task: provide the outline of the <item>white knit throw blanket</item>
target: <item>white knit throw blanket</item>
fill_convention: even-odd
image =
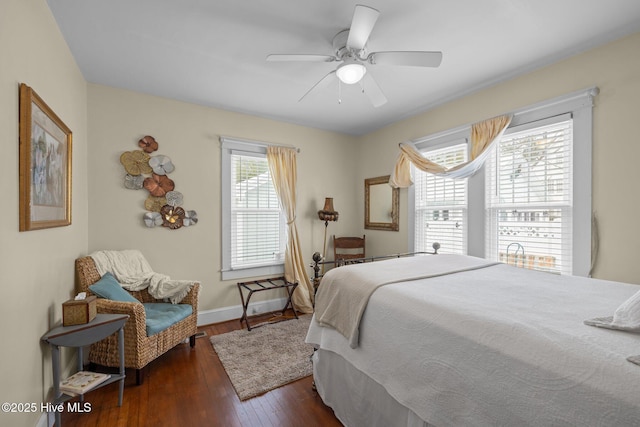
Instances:
[[[120,251],[96,251],[90,255],[94,261],[98,271],[101,276],[110,271],[123,288],[132,291],[147,289],[150,295],[157,299],[167,299],[174,304],[179,303],[189,292],[195,281],[185,280],[173,280],[168,276],[154,272],[149,264],[140,251],[136,250],[124,250]]]

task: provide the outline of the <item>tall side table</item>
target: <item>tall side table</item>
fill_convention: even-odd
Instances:
[[[59,326],[55,327],[42,336],[41,340],[49,344],[51,348],[54,392],[54,406],[74,397],[60,392],[60,347],[76,347],[78,354],[78,370],[83,370],[83,347],[99,341],[118,331],[119,367],[119,374],[112,376],[94,388],[99,388],[116,381],[120,381],[119,387],[118,406],[122,405],[125,378],[124,355],[124,332],[123,327],[130,316],[121,314],[98,314],[91,322],[85,324],[70,326]],[[57,427],[61,425],[60,412],[55,411],[55,423]],[[83,400],[83,395],[79,396]]]

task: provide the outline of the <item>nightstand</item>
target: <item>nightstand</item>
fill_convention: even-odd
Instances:
[[[78,354],[78,370],[83,370],[83,347],[103,339],[118,331],[118,344],[120,365],[118,374],[113,375],[93,389],[98,388],[116,381],[120,381],[119,387],[118,406],[122,405],[125,376],[124,357],[124,332],[123,327],[130,316],[121,314],[98,314],[91,322],[85,324],[69,326],[58,326],[52,329],[42,336],[41,340],[49,344],[51,348],[52,356],[53,381],[54,391],[54,405],[64,402],[72,398],[73,396],[62,393],[59,388],[61,380],[60,375],[60,347],[76,347]],[[55,425],[59,427],[61,422],[60,417],[60,411],[55,411]],[[83,400],[83,394],[79,398]]]

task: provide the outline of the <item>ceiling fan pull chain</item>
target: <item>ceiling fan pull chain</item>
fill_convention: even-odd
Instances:
[[[338,82],[338,104],[341,104],[342,101],[341,96],[341,83],[339,79]]]

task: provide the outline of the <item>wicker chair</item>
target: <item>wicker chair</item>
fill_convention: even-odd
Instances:
[[[142,384],[144,370],[146,365],[189,337],[191,347],[195,346],[197,329],[198,297],[200,283],[195,283],[181,303],[193,306],[192,314],[164,330],[151,336],[147,336],[146,329],[146,317],[143,305],[131,302],[121,302],[98,298],[97,303],[97,313],[126,314],[130,316],[124,327],[124,338],[125,368],[136,368],[136,384]],[[113,335],[92,345],[89,354],[89,362],[99,365],[110,367],[119,367],[119,359],[117,349],[117,336]],[[93,259],[88,256],[76,259],[75,264],[79,291],[91,294],[89,287],[101,278]],[[153,298],[146,290],[128,292],[142,303],[153,302],[162,302]]]

